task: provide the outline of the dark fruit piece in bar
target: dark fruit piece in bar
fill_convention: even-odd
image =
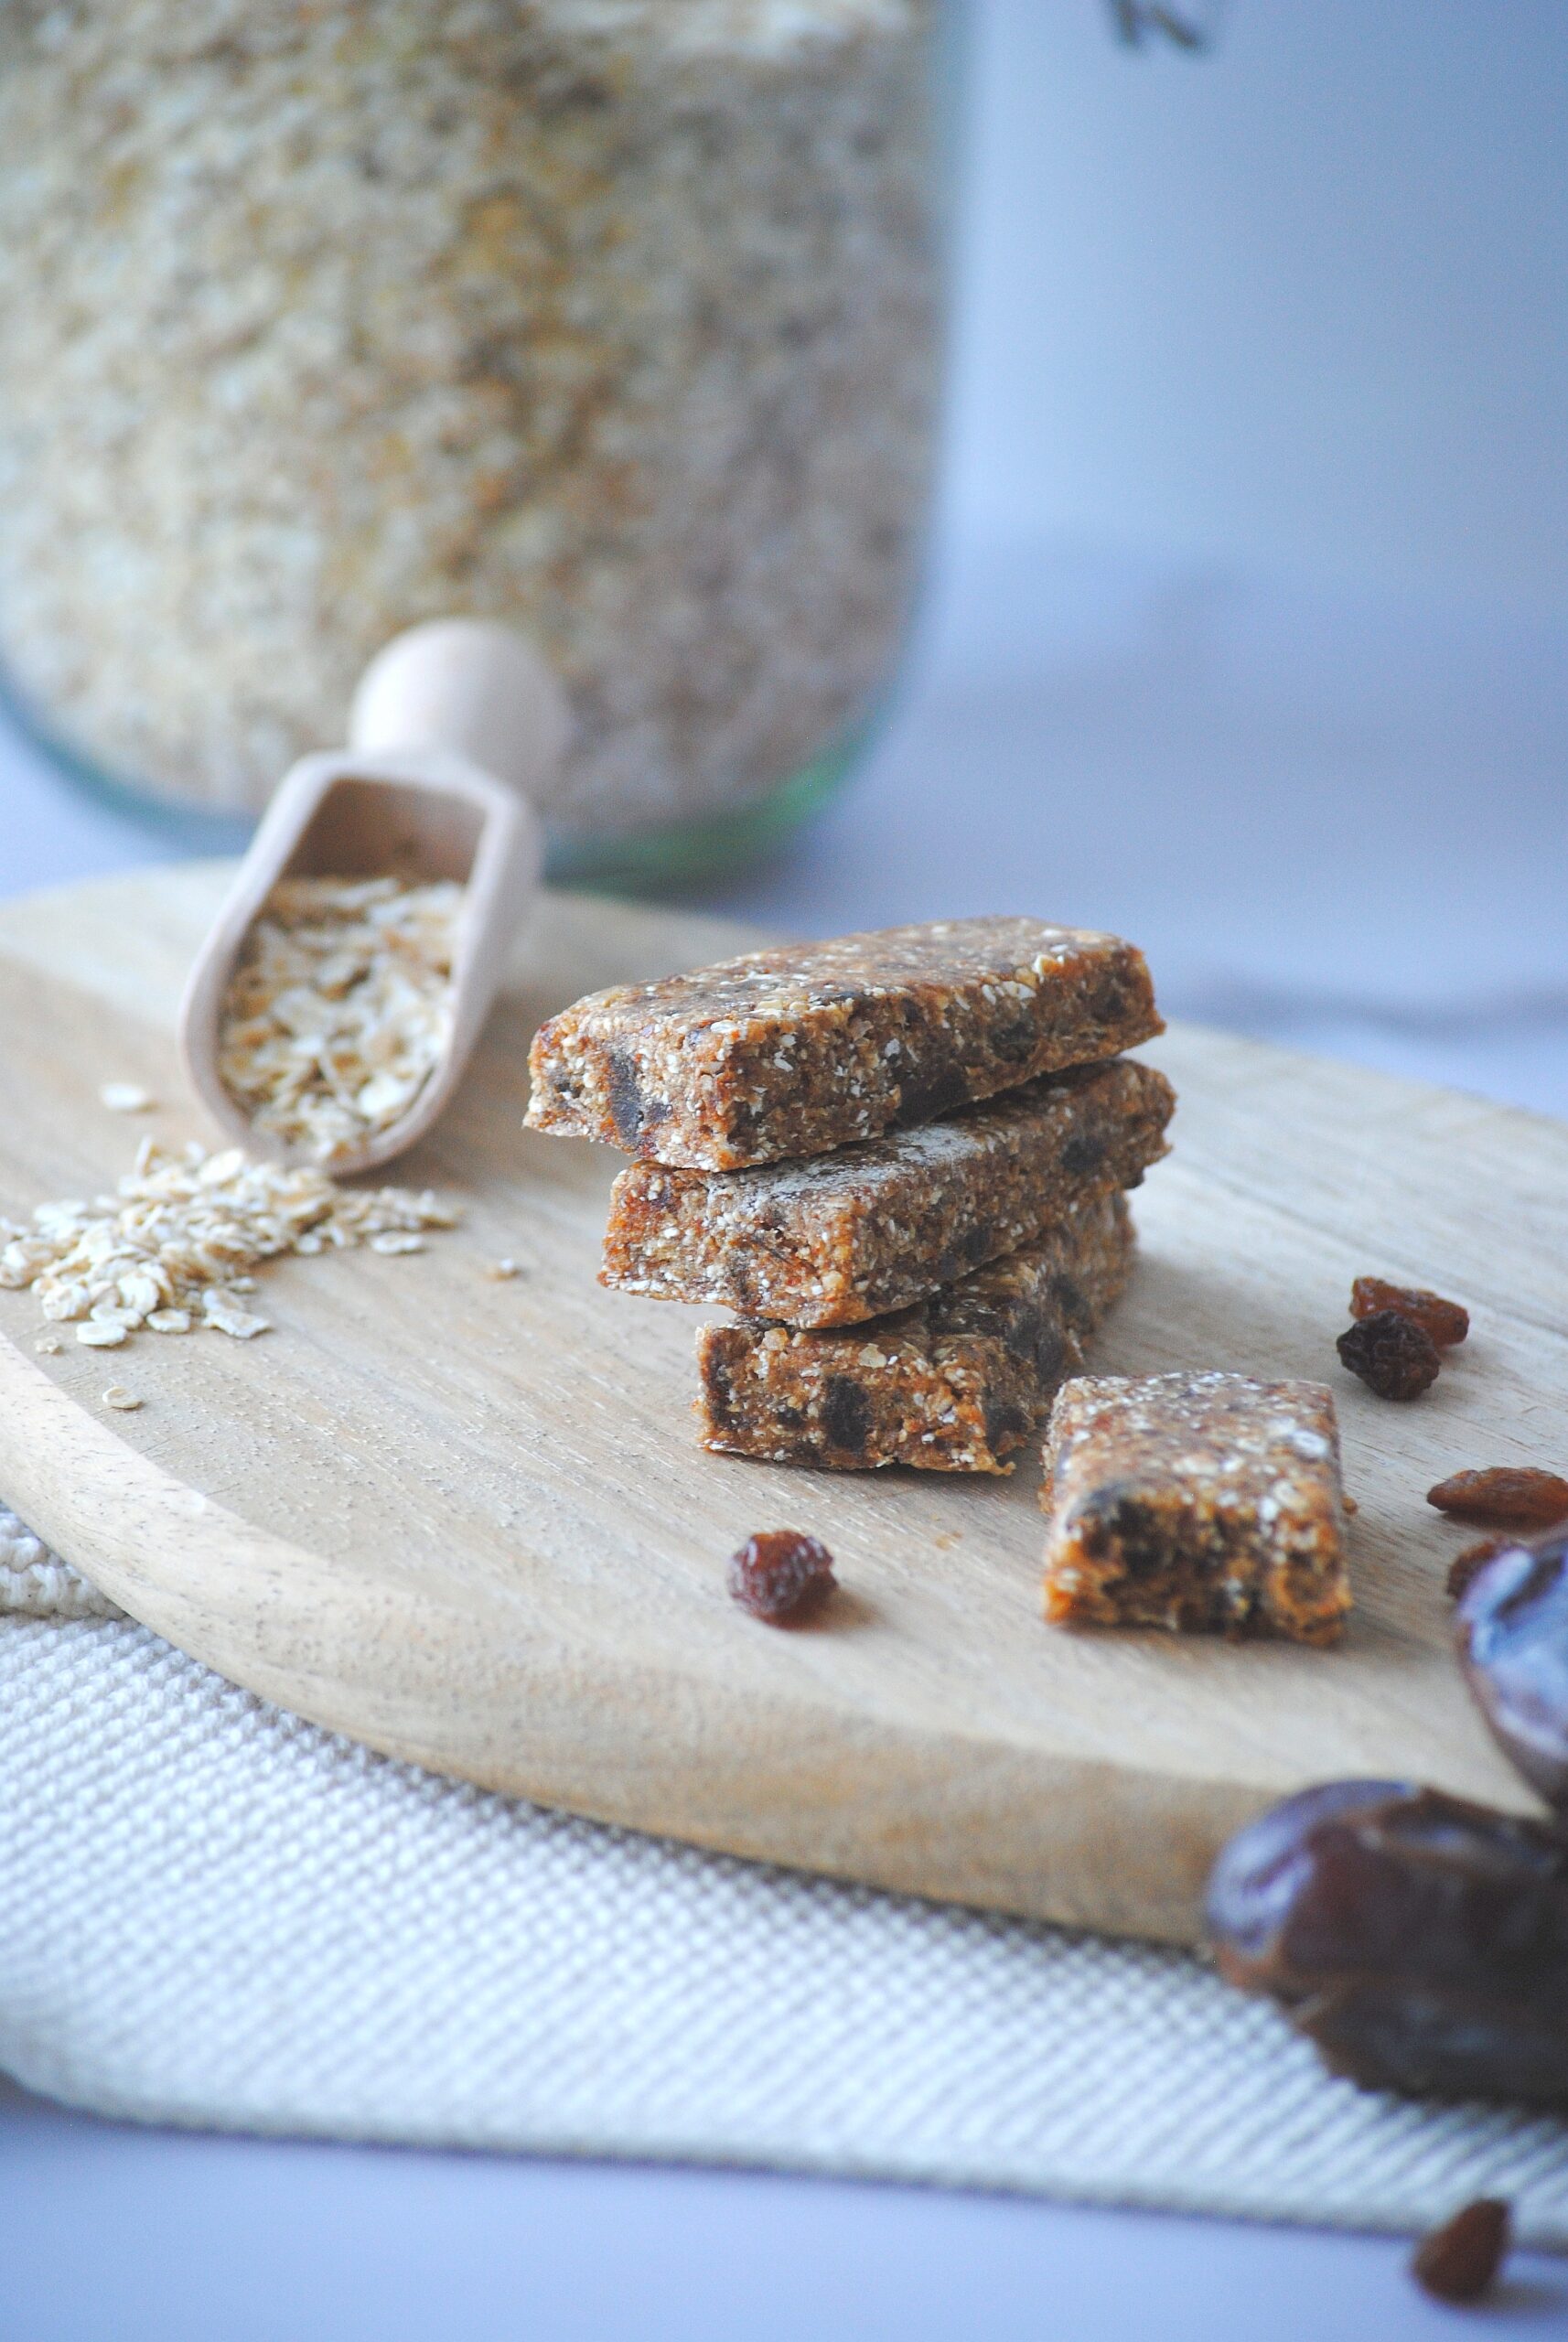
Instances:
[[[1336,1347],[1342,1364],[1380,1398],[1407,1402],[1423,1393],[1437,1378],[1441,1363],[1438,1348],[1422,1327],[1398,1311],[1386,1308],[1357,1321],[1338,1337]]]
[[[1568,1528],[1528,1546],[1509,1546],[1483,1564],[1464,1594],[1455,1620],[1455,1637],[1466,1681],[1498,1743],[1519,1771],[1559,1811],[1568,1810]]]
[[[1417,2094],[1493,2097],[1568,2106],[1568,1846],[1543,1825],[1399,1782],[1341,1780],[1287,1799],[1242,1830],[1222,1852],[1209,1884],[1207,1921],[1219,1969],[1232,1983],[1273,1996],[1335,2070],[1364,2085]]]

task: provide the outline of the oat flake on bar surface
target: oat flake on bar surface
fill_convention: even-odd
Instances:
[[[267,1329],[270,1322],[248,1305],[255,1266],[282,1253],[311,1254],[372,1244],[379,1251],[413,1249],[407,1241],[387,1246],[386,1237],[419,1241],[422,1230],[453,1227],[459,1215],[429,1191],[344,1189],[318,1170],[249,1161],[239,1148],[210,1155],[195,1142],[175,1151],[148,1139],[113,1196],[39,1205],[27,1225],[0,1219],[0,1287],[34,1289],[47,1319],[75,1323],[77,1341],[93,1348],[117,1348],[139,1329],[172,1334],[205,1328],[245,1339]]]
[[[402,1118],[436,1069],[451,1030],[453,957],[464,888],[451,881],[413,886],[392,878],[307,877],[281,880],[250,930],[225,1002],[220,1030],[219,1070],[225,1086],[256,1127],[327,1166]]]

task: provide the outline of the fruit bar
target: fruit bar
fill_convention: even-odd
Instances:
[[[614,1187],[600,1281],[650,1297],[724,1304],[742,1313],[806,1328],[850,1325],[903,1307],[1002,1254],[1040,1240],[1070,1205],[1112,1187],[1132,1187],[1166,1150],[1164,1133],[1176,1100],[1163,1075],[1136,1060],[1121,1059],[1039,1080],[945,1120],[814,1159],[710,1175],[639,1163],[621,1174]]]
[[[1162,1030],[1143,953],[1117,938],[1017,918],[987,918],[907,927],[757,952],[661,982],[596,993],[546,1023],[533,1037],[530,1128],[596,1139],[671,1166],[719,1171],[821,1153],[932,1118],[1048,1072],[1112,1057]]]
[[[916,1306],[848,1332],[795,1330],[755,1320],[703,1328],[698,1338],[701,1440],[706,1448],[785,1463],[852,1470],[901,1464],[929,1470],[1000,1473],[1042,1417],[1058,1381],[1081,1363],[1083,1341],[1122,1290],[1134,1245],[1130,1214],[1120,1192],[1089,1199],[1065,1215],[1044,1241],[973,1272]]]
[[[1337,1639],[1351,1603],[1344,1552],[1344,1508],[1334,1404],[1327,1389],[1305,1380],[1254,1381],[1235,1374],[1203,1372],[1069,1380],[1057,1397],[1047,1438],[1045,1612],[1054,1621],[1277,1635],[1320,1645]]]

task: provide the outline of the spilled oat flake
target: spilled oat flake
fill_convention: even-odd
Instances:
[[[117,1348],[139,1329],[172,1335],[205,1328],[248,1340],[271,1324],[249,1305],[259,1264],[284,1254],[310,1255],[366,1246],[383,1253],[421,1250],[425,1230],[456,1226],[459,1214],[428,1191],[346,1189],[318,1170],[250,1161],[239,1148],[210,1155],[196,1142],[176,1151],[146,1138],[115,1195],[39,1205],[27,1224],[0,1219],[0,1287],[33,1289],[47,1319],[74,1323],[77,1341],[91,1348]]]

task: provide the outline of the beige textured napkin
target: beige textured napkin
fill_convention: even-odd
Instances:
[[[1368,2228],[1416,2229],[1479,2192],[1514,2197],[1526,2240],[1568,2249],[1568,2123],[1496,2110],[1412,2106],[1333,2082],[1269,2008],[1236,1996],[1185,1955],[880,1895],[700,1853],[491,1796],[372,1755],[242,1692],[124,1617],[14,1521],[0,1514],[0,2062],[31,2089],[114,2116],[240,2130],[558,2153],[716,2161],[999,2186],[1072,2198]]]

